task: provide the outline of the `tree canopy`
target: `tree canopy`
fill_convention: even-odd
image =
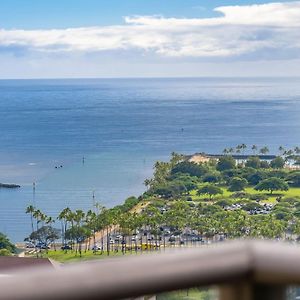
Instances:
[[[241,191],[245,189],[248,183],[246,179],[238,177],[233,177],[230,182],[230,184],[228,190],[232,192],[239,191]]]
[[[3,254],[1,255],[8,255],[10,253],[15,253],[16,249],[15,245],[11,243],[7,236],[2,233],[0,233],[0,250],[4,250],[0,252]]]
[[[209,195],[209,197],[211,200],[214,195],[223,194],[223,190],[219,187],[215,185],[211,184],[208,184],[200,188],[197,192],[198,195],[202,195],[205,194]]]
[[[220,158],[217,164],[217,167],[216,167],[218,171],[222,171],[232,169],[236,168],[235,167],[236,163],[232,156],[224,156]]]
[[[271,177],[263,180],[255,186],[255,189],[259,191],[265,190],[270,192],[272,195],[273,191],[287,191],[289,188],[288,184],[283,180],[279,178],[275,177]]]
[[[208,170],[207,166],[206,166],[203,164],[198,164],[191,162],[187,161],[183,161],[174,166],[171,171],[171,174],[180,173],[186,173],[192,176],[200,177],[204,175]]]
[[[277,169],[282,168],[284,167],[285,163],[284,159],[282,157],[278,156],[277,157],[273,159],[270,163],[271,168]]]
[[[29,237],[31,241],[32,240],[35,240],[45,245],[48,245],[56,240],[60,238],[60,230],[53,228],[50,226],[44,226],[31,233]]]
[[[295,172],[288,175],[287,178],[286,178],[290,185],[294,187],[300,187],[300,172],[298,171],[299,172]]]
[[[260,157],[254,156],[250,157],[246,162],[245,165],[246,167],[250,167],[255,169],[259,169],[261,166],[261,162],[259,158]]]

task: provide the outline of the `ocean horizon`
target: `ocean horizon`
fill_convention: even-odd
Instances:
[[[65,207],[88,209],[92,208],[93,202],[92,195],[94,191],[97,202],[110,207],[121,203],[131,195],[139,196],[145,189],[143,181],[151,176],[153,163],[158,160],[167,160],[171,152],[190,154],[201,151],[219,153],[226,147],[231,147],[241,143],[249,145],[268,146],[272,154],[276,154],[279,145],[290,147],[299,146],[300,128],[300,78],[148,78],[132,79],[78,79],[0,80],[0,129],[0,182],[21,184],[21,188],[14,190],[0,189],[0,231],[8,235],[14,242],[21,241],[30,233],[30,217],[24,213],[27,205],[32,204],[54,217]],[[37,184],[34,194],[32,187],[33,181]]]

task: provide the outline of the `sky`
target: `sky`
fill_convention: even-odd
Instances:
[[[284,76],[300,76],[300,1],[284,1],[242,0],[238,1],[188,0],[55,0],[48,1],[31,0],[0,0],[0,79],[33,78],[137,77],[185,77]]]

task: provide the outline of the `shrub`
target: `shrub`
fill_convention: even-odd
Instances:
[[[219,181],[220,179],[220,174],[216,173],[210,173],[206,174],[204,177],[203,175],[202,181],[204,182],[211,183],[215,183]]]
[[[287,191],[289,188],[287,183],[283,180],[279,178],[275,177],[271,177],[261,181],[255,188],[255,189],[260,191],[264,190],[269,191],[272,195],[273,191]]]
[[[249,197],[250,200],[259,201],[265,200],[269,198],[265,195],[261,194],[250,194]]]
[[[11,256],[12,254],[9,250],[5,249],[0,249],[0,256]]]
[[[271,168],[278,169],[283,168],[285,164],[285,162],[283,158],[279,156],[277,157],[270,162],[270,164]]]
[[[222,171],[232,169],[234,169],[236,165],[236,161],[234,160],[232,156],[224,156],[220,158],[217,164],[216,168],[218,171]]]
[[[228,190],[232,192],[236,191],[240,191],[244,190],[248,183],[246,179],[238,177],[233,177],[230,182],[230,184]]]
[[[0,233],[0,249],[4,249],[8,250],[10,253],[14,253],[16,252],[16,248],[14,244],[11,243],[7,237],[7,236],[2,233]]]
[[[269,163],[267,161],[263,160],[262,160],[260,164],[260,167],[264,169],[266,169],[270,167]]]
[[[300,172],[298,171],[299,172],[294,172],[288,175],[287,178],[286,178],[290,186],[296,187],[300,187]]]
[[[262,206],[261,205],[257,203],[252,201],[249,201],[243,205],[242,209],[246,211],[249,211],[257,209],[261,209],[264,207]]]
[[[270,177],[276,177],[281,179],[285,179],[287,175],[287,172],[284,170],[269,170],[267,174],[269,178]]]
[[[247,198],[250,198],[250,194],[246,193],[247,192],[239,191],[241,192],[236,192],[231,195],[232,198],[242,198],[240,199],[245,198],[243,199]]]
[[[197,192],[198,195],[202,195],[205,194],[209,195],[209,198],[212,199],[212,197],[218,194],[223,194],[223,190],[219,187],[215,185],[211,184],[208,184],[200,188]]]
[[[171,174],[181,173],[185,173],[190,175],[191,176],[201,177],[202,176],[206,173],[208,172],[208,168],[206,165],[202,164],[197,164],[192,162],[186,161],[182,162],[181,162],[174,166],[175,167],[171,170]]]
[[[224,200],[220,200],[214,203],[216,205],[225,208],[223,207],[230,206],[232,203],[233,202],[227,199],[222,199]]]
[[[248,175],[246,179],[247,179],[248,183],[251,185],[256,185],[261,181],[267,178],[267,176],[266,172],[262,170],[259,170],[254,173]]]
[[[290,204],[294,206],[295,204],[300,202],[300,200],[296,198],[292,197],[288,197],[281,199],[281,203],[284,203],[285,202]]]
[[[245,165],[246,167],[250,167],[255,169],[259,169],[261,166],[261,162],[259,158],[260,157],[254,156],[252,157],[251,157],[246,161]]]

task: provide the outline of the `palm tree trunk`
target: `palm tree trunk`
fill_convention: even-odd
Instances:
[[[31,211],[30,215],[31,219],[31,223],[32,233],[34,232],[34,228],[33,219],[33,214]]]
[[[66,245],[65,244],[64,237],[64,226],[63,221],[61,221],[61,225],[62,235],[62,246]]]
[[[106,233],[107,239],[107,256],[111,255],[110,254],[110,238],[109,229],[107,226],[107,235]]]

